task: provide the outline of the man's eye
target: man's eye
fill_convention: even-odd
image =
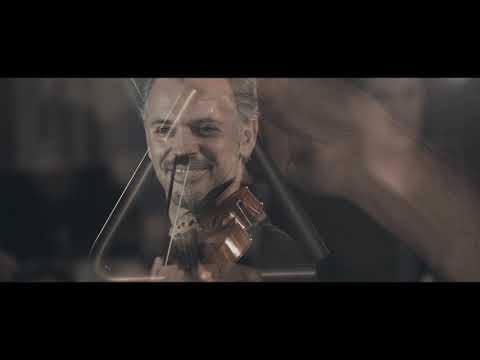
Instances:
[[[164,135],[168,134],[170,130],[170,127],[166,126],[161,126],[154,128],[154,132],[155,134]]]
[[[197,129],[200,135],[211,135],[219,131],[219,129],[213,126],[202,126]]]

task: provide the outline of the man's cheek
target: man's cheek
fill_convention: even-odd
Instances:
[[[237,156],[239,152],[238,147],[234,142],[230,141],[220,140],[222,141],[216,141],[209,144],[208,148],[205,148],[205,155],[209,158],[219,161],[226,160],[230,161]]]
[[[153,144],[148,148],[150,149],[151,159],[156,165],[160,165],[164,158],[166,153],[166,148],[157,144]]]
[[[221,148],[218,147],[213,144],[208,144],[207,146],[203,145],[200,149],[200,153],[202,157],[203,157],[211,163],[214,164],[217,162],[218,157],[221,152]]]

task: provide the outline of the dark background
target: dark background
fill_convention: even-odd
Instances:
[[[34,281],[45,280],[82,281],[95,279],[90,272],[86,257],[97,233],[145,150],[143,127],[132,100],[128,83],[125,79],[98,79],[2,78],[0,82],[0,113],[2,117],[0,134],[1,180],[2,190],[0,252],[0,281]],[[320,233],[325,236],[328,245],[338,255],[325,274],[328,281],[417,281],[429,271],[424,264],[387,231],[373,222],[363,211],[344,201],[326,198],[312,198],[297,190],[293,190],[312,217]],[[458,171],[465,171],[476,186],[480,183],[480,167],[477,159],[480,82],[476,79],[427,79],[426,83],[428,88],[423,135],[426,142],[437,148]],[[118,255],[137,254],[147,266],[151,259],[148,255],[155,251],[158,229],[167,225],[158,216],[160,210],[150,203],[140,208],[134,209],[122,231]]]

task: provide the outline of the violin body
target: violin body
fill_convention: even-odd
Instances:
[[[237,263],[246,253],[252,245],[254,227],[264,221],[267,217],[264,211],[263,203],[258,200],[251,192],[248,187],[244,186],[237,191],[218,205],[204,212],[198,216],[198,220],[201,230],[201,250],[202,263],[209,264],[215,264],[221,268],[226,270],[232,265]]]
[[[156,261],[152,269],[151,276],[161,281],[177,281],[181,279],[189,281],[202,281],[202,273],[213,279],[225,281],[261,281],[260,277],[254,269],[238,265],[238,263],[251,247],[254,240],[253,234],[255,227],[267,219],[263,204],[251,192],[248,187],[244,186],[220,203],[214,203],[194,214],[189,213],[182,217],[174,232],[174,247],[173,256],[176,260],[176,265],[163,266],[161,261]]]

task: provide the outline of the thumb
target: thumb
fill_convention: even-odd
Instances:
[[[163,268],[163,259],[160,257],[156,257],[154,261],[153,265],[151,269],[150,275],[151,277],[155,277],[160,276],[161,272],[161,271]]]

